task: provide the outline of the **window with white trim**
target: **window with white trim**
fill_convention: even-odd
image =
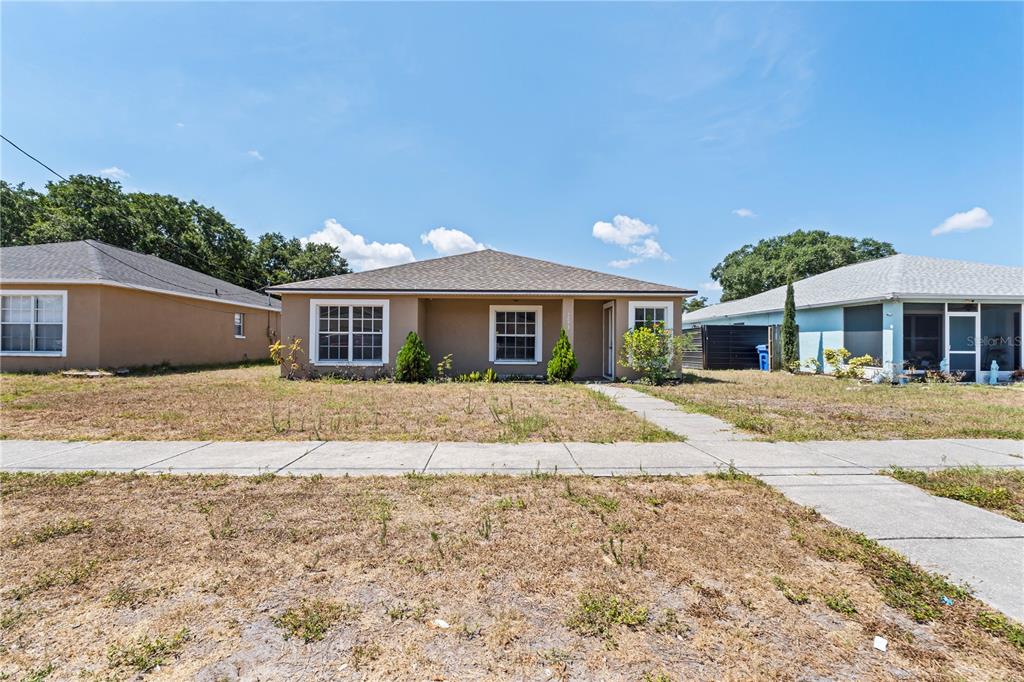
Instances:
[[[490,306],[490,360],[495,363],[532,364],[541,361],[542,317],[542,306]]]
[[[316,361],[325,364],[378,364],[385,362],[386,348],[386,305],[380,304],[369,305],[337,302],[314,303]]]
[[[667,308],[662,306],[652,307],[645,307],[637,306],[633,310],[632,328],[636,329],[642,327],[653,328],[657,326],[665,327],[666,323]]]
[[[64,355],[66,300],[64,292],[54,293],[14,293],[0,295],[0,352],[12,354]]]
[[[244,326],[245,314],[243,313],[234,313],[234,337],[241,339],[245,338]]]

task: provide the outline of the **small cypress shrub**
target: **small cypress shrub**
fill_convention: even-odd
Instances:
[[[578,366],[571,344],[564,329],[562,329],[558,340],[554,346],[550,360],[547,366],[547,377],[549,382],[562,382],[571,380]]]
[[[421,339],[415,332],[410,332],[407,336],[405,341],[397,356],[395,368],[395,380],[401,382],[423,382],[431,377],[431,360]]]
[[[792,280],[787,285],[781,334],[782,346],[782,355],[783,365],[792,371],[799,367],[799,341],[797,336],[796,309]]]

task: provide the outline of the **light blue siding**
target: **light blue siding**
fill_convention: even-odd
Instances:
[[[824,363],[824,348],[840,348],[844,346],[843,332],[844,328],[843,306],[831,306],[819,308],[798,309],[796,319],[799,330],[799,352],[801,365],[814,358],[825,371],[832,371]],[[883,360],[897,363],[897,367],[902,366],[902,342],[894,344],[893,339],[902,340],[902,304],[889,302],[883,305]],[[734,324],[757,325],[773,325],[782,324],[782,311],[770,312],[701,320],[700,325],[729,325]],[[684,321],[684,327],[689,325]]]

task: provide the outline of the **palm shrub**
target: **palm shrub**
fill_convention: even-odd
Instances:
[[[565,329],[563,328],[553,348],[551,358],[547,365],[547,378],[549,382],[563,382],[570,381],[578,367],[578,363],[575,357],[571,344],[568,339]]]
[[[781,334],[782,339],[782,354],[783,366],[787,368],[797,368],[799,364],[799,355],[796,320],[796,312],[794,292],[792,280],[787,285]]]
[[[431,360],[422,341],[416,332],[410,332],[407,337],[397,356],[395,368],[395,380],[401,382],[423,382],[431,378]]]

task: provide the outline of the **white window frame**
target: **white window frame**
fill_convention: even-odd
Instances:
[[[234,315],[233,325],[234,331],[234,338],[239,339],[245,339],[245,313],[240,313],[236,312]]]
[[[635,329],[635,312],[638,308],[642,309],[649,308],[661,308],[665,310],[665,330],[672,331],[674,327],[674,301],[654,301],[632,300],[628,302],[628,323],[627,330],[631,330]]]
[[[68,310],[67,299],[67,290],[22,290],[0,289],[0,296],[60,296],[62,309],[62,332],[61,351],[0,351],[0,356],[7,357],[67,357]],[[34,345],[35,333],[35,302],[34,297],[32,306],[33,314],[30,325],[31,340]]]
[[[488,335],[489,343],[489,362],[500,365],[537,365],[543,361],[543,305],[490,305],[489,310],[489,331]],[[535,356],[533,360],[496,360],[496,312],[535,312],[535,341],[534,350]]]
[[[308,344],[310,361],[315,365],[328,366],[382,366],[388,363],[389,357],[389,324],[390,320],[389,305],[390,301],[386,299],[318,299],[310,299],[309,318],[309,328],[310,332]],[[324,306],[371,307],[382,307],[382,345],[381,360],[352,360],[352,321],[350,312],[348,337],[349,343],[348,360],[319,360],[319,339],[318,334],[319,308]]]

